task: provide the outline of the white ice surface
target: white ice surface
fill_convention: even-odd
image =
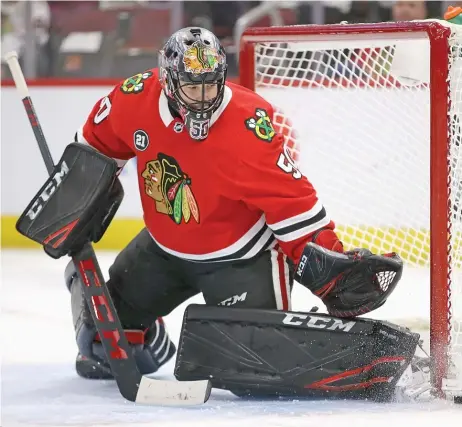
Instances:
[[[76,350],[69,306],[69,294],[63,283],[63,272],[67,259],[53,260],[40,251],[2,251],[1,328],[2,381],[1,398],[1,426],[117,427],[122,426],[173,426],[196,427],[202,426],[271,427],[358,427],[446,425],[455,427],[462,424],[462,407],[439,401],[429,403],[383,404],[363,402],[252,401],[239,399],[224,391],[214,390],[209,401],[202,406],[190,408],[152,407],[136,405],[122,399],[113,381],[89,381],[77,377],[73,367]],[[374,313],[375,318],[385,318],[403,323],[422,326],[428,323],[429,303],[429,291],[425,271],[407,269],[399,286],[386,305]],[[320,302],[298,285],[294,291],[293,310],[306,310]],[[184,308],[184,304],[165,319],[172,339],[177,340]],[[98,253],[103,272],[107,270],[114,257],[115,253]],[[155,375],[160,378],[172,378],[173,361]],[[195,297],[194,302],[202,302],[201,297]]]

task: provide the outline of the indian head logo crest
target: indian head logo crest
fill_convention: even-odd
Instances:
[[[185,51],[183,60],[186,72],[189,72],[195,74],[200,74],[215,71],[219,64],[223,64],[223,56],[218,53],[217,49],[205,46],[197,42],[195,42]]]
[[[191,189],[191,180],[188,175],[183,172],[175,159],[160,152],[157,159],[147,162],[144,170],[141,176],[144,178],[145,190],[146,195],[155,200],[156,211],[167,215],[179,225],[182,221],[188,223],[192,217],[199,224],[199,211],[197,203]]]

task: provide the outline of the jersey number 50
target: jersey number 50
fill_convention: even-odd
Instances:
[[[198,139],[202,139],[206,137],[208,133],[209,126],[209,122],[207,121],[198,121],[191,119],[190,124],[190,136],[193,138]]]
[[[97,112],[94,117],[94,123],[97,124],[101,123],[103,120],[107,118],[110,112],[111,108],[111,103],[108,97],[105,97],[101,100],[99,109]]]
[[[284,150],[280,155],[277,162],[277,166],[281,169],[286,173],[292,174],[293,178],[296,179],[300,179],[302,176],[301,172],[298,169],[290,154],[290,153],[287,147],[284,147]]]

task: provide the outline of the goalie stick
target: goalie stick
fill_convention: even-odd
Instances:
[[[133,402],[157,405],[194,405],[206,402],[209,397],[211,389],[211,381],[180,381],[157,380],[141,375],[138,369],[103,276],[91,243],[87,243],[76,253],[72,255],[73,262],[83,284],[84,296],[101,339],[111,370],[121,394],[126,399]],[[17,52],[11,52],[4,55],[23,103],[48,172],[51,175],[55,165],[32,102],[26,82],[18,61]]]

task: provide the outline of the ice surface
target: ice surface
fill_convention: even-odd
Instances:
[[[122,399],[113,381],[88,381],[76,376],[73,367],[76,350],[69,305],[70,296],[63,283],[63,272],[67,259],[53,260],[40,251],[2,251],[1,336],[2,369],[1,410],[2,426],[116,427],[123,426],[171,426],[194,427],[204,426],[269,427],[326,427],[335,426],[368,427],[418,425],[459,426],[462,419],[462,407],[443,402],[378,404],[365,402],[287,401],[278,400],[268,401],[242,400],[224,391],[214,390],[209,401],[203,406],[191,408],[153,407],[136,405]],[[375,317],[421,327],[428,325],[429,301],[429,286],[425,271],[418,269],[406,269],[402,281],[385,306],[373,313]],[[294,291],[294,310],[305,310],[320,304],[318,300],[298,285]],[[167,328],[175,341],[178,337],[185,304],[166,317]],[[98,253],[102,269],[106,272],[116,253]],[[159,378],[172,378],[173,361],[155,375]],[[193,302],[202,302],[202,297],[195,297]]]

